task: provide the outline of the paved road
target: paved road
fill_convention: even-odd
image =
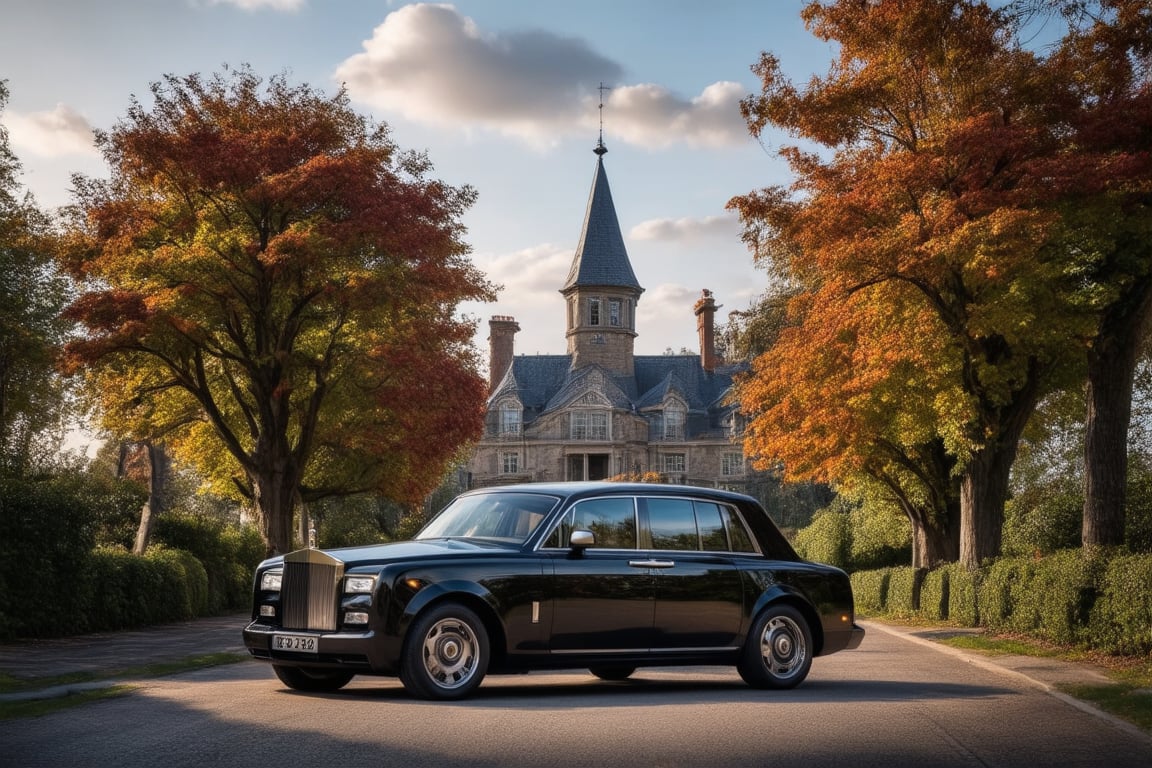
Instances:
[[[474,698],[457,703],[414,702],[394,679],[358,678],[339,694],[307,695],[286,691],[263,663],[247,662],[143,682],[133,694],[37,718],[0,722],[0,764],[17,768],[68,764],[102,766],[285,766],[294,765],[511,766],[839,766],[897,768],[908,766],[1053,766],[1145,768],[1152,764],[1152,738],[1047,692],[1040,677],[1098,674],[1089,668],[1065,667],[1038,660],[1022,661],[1023,670],[1012,670],[873,623],[861,649],[816,660],[809,680],[795,691],[767,692],[746,688],[732,670],[718,667],[640,671],[634,681],[607,684],[581,672],[489,678]],[[107,652],[116,641],[90,644],[89,657]],[[0,650],[0,669],[8,652]]]

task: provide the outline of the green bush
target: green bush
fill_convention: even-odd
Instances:
[[[920,589],[919,607],[921,615],[933,620],[947,620],[949,616],[949,570],[943,566],[924,573]]]
[[[257,564],[263,559],[264,545],[257,531],[252,527],[238,528],[217,517],[183,513],[171,513],[157,518],[153,532],[153,541],[160,545],[189,552],[201,562],[207,574],[208,586],[206,613],[215,614],[228,610],[249,607],[251,582]]]
[[[83,631],[107,631],[125,629],[190,619],[192,602],[183,564],[176,558],[152,558],[137,556],[121,548],[101,547],[91,553],[88,570],[77,592],[86,598],[78,614]]]
[[[83,497],[95,503],[107,489],[84,474],[43,480],[0,480],[0,638],[55,636],[72,632],[78,605],[75,586],[83,574],[96,539],[96,527],[92,515],[77,501]]]
[[[909,566],[889,568],[889,579],[887,595],[887,610],[890,615],[902,618],[912,617],[919,613],[919,584],[923,571]]]
[[[189,602],[182,611],[190,617],[208,615],[209,593],[207,572],[203,565],[194,555],[187,551],[153,546],[145,554],[149,560],[169,562],[179,569],[186,587],[183,591]]]
[[[971,571],[960,563],[953,563],[942,567],[947,579],[948,588],[947,609],[947,618],[955,624],[973,627],[978,625],[980,617],[978,606],[978,594],[980,582],[980,571]]]
[[[867,614],[880,614],[884,612],[887,606],[890,569],[879,569],[875,570],[854,572],[850,576],[856,611]]]
[[[1106,561],[1103,557],[1095,557],[1079,549],[1070,549],[1051,554],[1034,562],[1030,579],[1016,599],[1014,627],[1058,643],[1071,644],[1083,639],[1098,589],[1098,583]]]
[[[981,625],[1000,630],[1013,630],[1026,631],[1037,624],[1038,618],[1030,614],[1031,605],[1026,605],[1018,609],[1034,573],[1035,559],[1028,557],[999,558],[984,569],[977,594],[979,619]]]
[[[1092,646],[1110,653],[1132,654],[1145,656],[1152,652],[1152,554],[1119,555],[1106,564],[1100,582],[1100,592],[1091,612],[1086,636]]]
[[[849,515],[830,507],[817,513],[809,526],[799,531],[796,536],[794,546],[800,556],[807,560],[823,563],[848,569],[851,547],[851,529]]]

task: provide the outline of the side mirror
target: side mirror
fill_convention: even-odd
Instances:
[[[595,545],[595,536],[592,531],[576,529],[572,531],[570,537],[570,545],[573,550],[579,551]]]

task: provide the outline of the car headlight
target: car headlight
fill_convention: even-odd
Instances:
[[[363,576],[353,575],[345,577],[344,592],[347,594],[370,594],[374,588],[376,576]]]
[[[282,570],[270,570],[265,572],[261,575],[260,584],[260,589],[266,591],[280,591],[282,580]]]

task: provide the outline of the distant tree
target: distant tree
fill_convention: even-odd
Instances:
[[[49,221],[28,192],[22,192],[19,181],[20,163],[9,147],[7,130],[0,124],[0,476],[21,476],[35,469],[50,464],[61,443],[67,413],[65,388],[53,365],[57,349],[63,343],[68,327],[59,316],[69,297],[69,283],[55,268],[48,243]],[[0,81],[0,114],[9,99],[6,81]]]
[[[205,78],[168,76],[153,85],[151,107],[132,99],[126,118],[97,139],[112,174],[107,181],[79,177],[61,260],[88,288],[68,310],[89,332],[67,349],[70,366],[86,370],[108,415],[138,439],[163,440],[174,456],[193,465],[219,489],[228,482],[255,510],[270,554],[291,550],[293,509],[297,503],[369,492],[415,504],[433,488],[460,445],[480,435],[486,389],[470,346],[474,324],[456,317],[459,301],[491,299],[492,289],[468,259],[459,218],[474,199],[474,191],[427,178],[431,165],[423,155],[399,152],[383,126],[374,126],[351,109],[344,91],[330,97],[280,76],[264,81],[245,67]]]

